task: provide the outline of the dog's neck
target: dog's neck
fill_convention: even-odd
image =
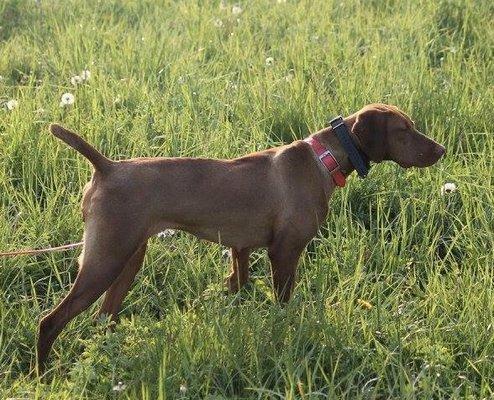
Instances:
[[[352,173],[355,169],[349,157],[338,139],[330,127],[327,127],[311,135],[319,141],[329,150],[330,150],[340,165],[340,169],[346,177]],[[345,124],[351,137],[360,149],[360,142],[351,131],[357,117],[351,116],[344,119]]]

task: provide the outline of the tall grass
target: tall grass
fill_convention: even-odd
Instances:
[[[233,157],[300,138],[323,126],[331,116],[353,112],[365,104],[379,101],[398,105],[412,116],[421,130],[447,146],[447,157],[433,168],[404,170],[390,164],[375,166],[367,180],[351,179],[349,185],[332,196],[329,218],[302,257],[294,299],[284,308],[273,302],[267,257],[261,249],[252,256],[253,282],[237,296],[223,294],[222,281],[228,268],[220,247],[180,234],[166,240],[152,239],[144,266],[124,304],[121,323],[109,334],[106,321],[92,321],[96,306],[73,321],[56,341],[50,370],[43,381],[32,375],[37,321],[66,294],[77,272],[76,251],[0,260],[0,398],[72,399],[77,398],[284,398],[291,399],[334,398],[494,398],[494,293],[493,89],[494,7],[488,0],[348,1],[260,1],[239,3],[243,11],[235,16],[231,3],[157,0],[61,1],[4,0],[0,5],[0,103],[16,98],[18,106],[14,111],[0,110],[0,250],[46,246],[81,240],[82,228],[79,206],[82,188],[91,174],[87,161],[49,135],[47,125],[57,120],[79,132],[109,157],[159,156]],[[69,78],[87,67],[92,75],[87,83],[73,88]],[[63,92],[76,94],[73,107],[58,107]],[[456,182],[458,191],[446,197],[439,194],[444,182]],[[111,390],[120,380],[127,387],[121,392]]]

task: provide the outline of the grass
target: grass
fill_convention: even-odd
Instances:
[[[447,157],[433,168],[404,170],[393,164],[377,165],[366,180],[353,179],[333,196],[329,218],[302,257],[294,299],[284,308],[272,301],[266,254],[261,249],[253,255],[253,282],[237,296],[224,295],[221,284],[228,268],[219,245],[202,242],[182,233],[165,240],[151,239],[144,266],[124,304],[121,323],[109,334],[106,321],[91,319],[97,306],[75,319],[56,341],[49,372],[42,381],[30,373],[35,361],[34,352],[38,319],[64,296],[77,274],[76,251],[0,260],[0,398],[69,399],[126,398],[130,399],[201,398],[305,399],[462,398],[494,398],[494,190],[493,86],[494,8],[489,0],[345,1],[243,1],[241,14],[232,15],[232,2],[223,10],[218,2],[153,0],[63,1],[4,0],[0,5],[0,103],[16,98],[18,106],[14,111],[0,110],[0,250],[40,247],[78,241],[83,233],[79,207],[82,188],[91,174],[87,161],[48,134],[47,124],[57,120],[79,132],[110,157],[171,156],[233,157],[300,138],[325,125],[330,116],[352,113],[367,103],[379,101],[398,105],[415,119],[420,129],[447,146]],[[69,79],[88,67],[92,79],[74,88]],[[76,104],[65,109],[58,106],[63,92],[74,92]],[[458,191],[446,197],[439,194],[444,182],[456,182]],[[126,387],[121,393],[111,390],[120,380]]]

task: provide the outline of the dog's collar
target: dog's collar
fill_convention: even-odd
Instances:
[[[339,116],[330,121],[330,124],[333,131],[337,137],[343,147],[349,158],[354,167],[361,178],[365,178],[369,172],[370,166],[369,160],[368,156],[358,149],[356,145],[350,135],[342,117]]]
[[[346,183],[346,179],[340,168],[340,166],[338,162],[330,150],[320,143],[317,139],[313,137],[310,137],[303,140],[310,145],[320,161],[328,170],[335,184],[340,187],[344,187]]]

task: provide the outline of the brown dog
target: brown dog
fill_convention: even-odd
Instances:
[[[226,282],[230,290],[235,292],[248,281],[249,253],[253,248],[268,247],[274,288],[278,300],[285,301],[290,298],[299,256],[326,217],[329,198],[335,187],[329,171],[319,160],[309,143],[300,141],[230,160],[219,160],[195,158],[139,158],[115,162],[108,159],[75,134],[57,125],[51,125],[51,132],[85,156],[94,165],[95,171],[84,192],[82,210],[85,227],[83,248],[78,275],[70,292],[56,308],[40,322],[37,351],[39,369],[42,370],[54,340],[69,321],[91,305],[106,291],[106,296],[99,312],[115,317],[142,263],[149,237],[167,228],[184,230],[206,240],[221,243],[232,248],[232,271]],[[393,160],[403,167],[425,167],[434,164],[445,152],[444,147],[418,132],[409,117],[395,107],[374,103],[343,120],[354,142],[371,161]],[[345,177],[355,169],[330,127],[311,135],[335,156]]]

